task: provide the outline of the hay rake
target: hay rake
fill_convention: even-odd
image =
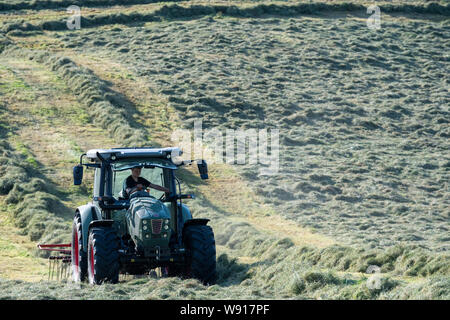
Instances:
[[[48,281],[53,280],[55,277],[57,281],[63,281],[69,278],[71,273],[71,249],[63,249],[66,248],[70,248],[72,244],[38,244],[38,249],[46,251],[52,251],[57,253],[57,255],[52,255],[48,257],[49,264]]]

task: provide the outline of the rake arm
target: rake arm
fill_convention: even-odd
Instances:
[[[66,248],[71,248],[71,244],[38,244],[37,246],[39,250],[50,251],[57,252],[57,255],[52,255],[48,257],[49,265],[48,280],[52,280],[55,275],[57,281],[66,279],[70,276],[71,254],[71,249]]]

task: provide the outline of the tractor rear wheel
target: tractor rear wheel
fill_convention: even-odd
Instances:
[[[212,228],[210,226],[202,225],[188,225],[184,231],[184,241],[187,251],[187,258],[185,275],[188,277],[195,278],[206,284],[214,284],[217,278],[216,269],[216,251],[214,235]]]
[[[79,282],[84,281],[87,275],[87,255],[86,250],[83,250],[82,243],[83,245],[82,234],[82,228],[81,217],[79,213],[77,213],[74,218],[73,222],[72,231],[71,256],[72,272],[72,277],[75,282]]]
[[[89,283],[94,284],[99,284],[106,282],[117,283],[119,278],[119,239],[114,229],[108,226],[99,226],[90,228],[88,246],[88,268],[87,266]]]

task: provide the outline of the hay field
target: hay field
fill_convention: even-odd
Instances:
[[[8,268],[0,267],[0,299],[149,299],[238,299],[283,298],[306,299],[446,299],[450,298],[449,268],[449,185],[449,61],[450,43],[449,4],[441,1],[398,1],[379,4],[382,13],[381,30],[370,30],[366,24],[366,2],[256,2],[249,1],[160,3],[153,1],[110,2],[111,8],[95,0],[85,6],[89,15],[82,17],[80,30],[66,30],[64,5],[51,1],[14,8],[0,7],[0,98],[2,148],[0,188],[5,209],[1,226],[13,233],[18,231],[32,242],[67,239],[74,207],[88,201],[90,186],[86,179],[81,189],[70,186],[70,167],[86,148],[126,145],[169,145],[171,131],[181,127],[192,129],[194,120],[202,119],[204,128],[235,129],[280,129],[280,173],[275,176],[258,175],[258,166],[224,165],[211,166],[211,181],[203,183],[190,171],[182,172],[185,190],[194,192],[199,197],[188,204],[196,217],[209,217],[217,238],[219,283],[207,288],[192,280],[148,278],[124,280],[117,286],[94,287],[64,283],[30,282],[16,270],[8,275]],[[381,286],[370,290],[368,266],[379,265]],[[2,244],[16,238],[9,237],[0,244],[0,248],[13,256],[16,251]],[[34,265],[36,257],[29,257],[29,266]]]

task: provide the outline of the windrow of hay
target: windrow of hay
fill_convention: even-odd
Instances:
[[[13,149],[6,139],[7,135],[10,131],[7,126],[2,124],[0,148],[0,195],[7,195],[5,199],[6,204],[12,205],[13,220],[15,225],[23,230],[23,234],[28,235],[32,241],[53,242],[67,241],[70,229],[63,217],[68,214],[68,210],[55,194],[54,188],[49,181],[48,181],[37,172],[35,167],[29,162],[23,154]],[[0,113],[1,117],[4,118],[5,109],[1,108]]]
[[[339,245],[334,245],[323,248],[315,248],[307,246],[295,246],[291,239],[269,235],[257,230],[250,224],[244,221],[233,221],[231,217],[216,213],[209,209],[204,203],[196,201],[189,205],[197,216],[210,218],[215,231],[217,244],[237,252],[237,256],[245,256],[257,258],[258,264],[264,265],[258,278],[262,278],[265,282],[276,281],[281,287],[283,284],[282,277],[268,278],[264,275],[270,275],[273,271],[287,276],[291,274],[293,266],[300,265],[310,268],[318,268],[344,272],[367,273],[371,266],[376,266],[379,272],[399,276],[421,276],[421,277],[450,275],[450,256],[446,253],[432,253],[417,246],[409,245],[399,245],[386,250],[355,248]]]
[[[263,233],[247,222],[238,220],[223,212],[219,213],[208,206],[201,196],[188,204],[196,216],[209,218],[214,229],[217,245],[228,250],[217,257],[219,277],[218,281],[221,286],[239,285],[243,287],[250,287],[261,296],[310,298],[327,297],[333,299],[383,299],[390,296],[404,297],[406,282],[395,280],[399,277],[427,277],[427,281],[437,278],[448,277],[450,273],[450,255],[443,253],[432,253],[417,246],[400,245],[386,250],[355,248],[339,245],[335,245],[319,249],[307,246],[295,246],[291,239]],[[442,291],[440,286],[436,286],[436,290],[432,290],[426,295],[441,298],[449,297],[449,292]],[[374,289],[366,284],[372,280],[377,285]],[[377,272],[375,280],[371,278],[373,270]],[[356,278],[341,273],[358,274]],[[234,256],[241,257],[238,261]]]
[[[296,296],[306,298],[316,298],[322,296],[334,299],[383,299],[390,296],[405,297],[407,291],[402,288],[408,283],[398,279],[407,276],[425,276],[427,282],[436,279],[441,279],[441,285],[431,289],[428,295],[437,298],[444,298],[449,296],[449,291],[443,290],[442,281],[448,281],[450,256],[445,254],[431,254],[419,248],[410,246],[400,246],[392,248],[387,251],[355,249],[341,246],[334,246],[322,249],[307,247],[297,247],[288,239],[266,238],[263,234],[258,235],[252,231],[250,226],[232,224],[219,233],[218,242],[244,252],[249,255],[257,258],[254,263],[242,264],[224,254],[218,256],[218,270],[223,284],[229,284],[238,283],[248,285],[263,292],[277,292],[276,296]],[[233,230],[228,241],[224,242],[222,237],[229,234]],[[417,297],[419,293],[408,293],[412,297]],[[394,293],[397,289],[402,291]],[[424,291],[422,286],[420,290]]]
[[[134,110],[129,110],[133,105],[120,94],[109,88],[108,84],[100,79],[89,69],[79,66],[69,58],[53,54],[43,51],[35,51],[20,49],[10,46],[5,52],[5,54],[21,56],[45,65],[49,68],[65,81],[67,85],[82,104],[86,106],[89,116],[94,120],[94,124],[98,125],[107,131],[120,145],[137,146],[135,147],[146,145],[148,141],[145,129],[138,127],[135,123],[131,121]]]
[[[323,12],[365,12],[367,7],[361,4],[349,2],[336,3],[310,2],[311,3],[289,4],[261,4],[250,6],[241,7],[234,5],[191,5],[187,6],[171,5],[164,5],[163,7],[152,12],[110,13],[104,14],[81,16],[81,25],[84,28],[113,24],[134,24],[140,22],[145,22],[162,21],[163,19],[194,18],[211,15],[219,15],[233,17],[256,18],[271,15],[287,17],[294,17],[299,15],[312,14],[317,14]],[[401,13],[438,14],[447,16],[450,15],[450,5],[437,3],[420,3],[416,4],[378,4],[382,13]],[[60,20],[44,21],[34,25],[23,21],[17,21],[5,23],[1,30],[7,33],[13,31],[29,31],[43,30],[54,31],[67,30],[67,22],[65,18]]]
[[[72,5],[87,7],[103,6],[124,5],[146,4],[153,3],[162,2],[159,0],[35,0],[31,1],[29,0],[27,1],[19,1],[11,3],[11,1],[4,1],[0,2],[0,10],[28,10],[26,9],[34,10],[38,10],[60,8],[66,8]],[[183,0],[164,0],[164,2],[174,2],[181,1]]]
[[[3,51],[10,43],[9,39],[4,36],[5,35],[0,34],[0,53],[4,52]]]
[[[66,299],[70,300],[111,299],[117,300],[138,299],[236,299],[236,297],[247,299],[272,299],[282,297],[286,299],[422,299],[448,299],[450,295],[448,278],[440,277],[435,277],[421,281],[409,283],[382,276],[377,279],[375,285],[371,287],[369,278],[357,280],[338,276],[332,273],[315,270],[299,274],[296,280],[291,286],[291,294],[287,296],[276,293],[272,295],[265,294],[263,290],[255,286],[251,279],[244,280],[241,285],[221,286],[217,285],[206,287],[194,280],[182,280],[174,278],[163,279],[147,278],[137,279],[113,285],[109,283],[94,287],[84,283],[80,284],[66,283],[34,283],[22,281],[0,279],[0,299]]]

